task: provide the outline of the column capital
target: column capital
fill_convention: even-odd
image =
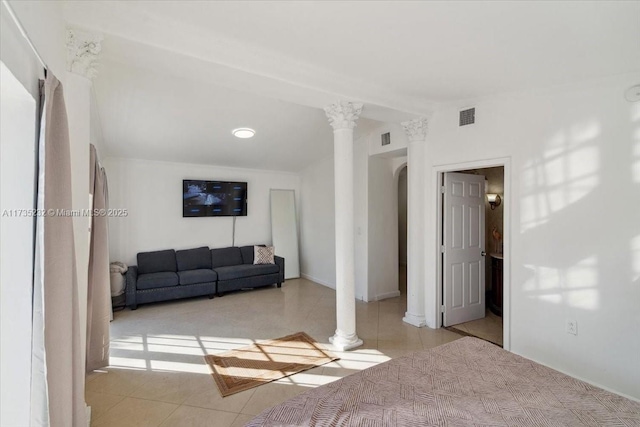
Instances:
[[[363,107],[363,103],[355,103],[344,101],[339,101],[325,107],[324,110],[331,126],[332,126],[334,130],[343,129],[352,129],[356,126],[356,122],[360,115]]]
[[[428,130],[428,123],[426,118],[420,117],[409,121],[403,122],[401,124],[407,136],[411,142],[424,141]]]
[[[101,44],[104,36],[72,28],[67,28],[66,46],[67,48],[67,70],[74,73],[78,74],[91,80],[97,75],[97,67],[98,56],[102,49]]]

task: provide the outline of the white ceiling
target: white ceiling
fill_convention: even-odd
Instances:
[[[169,73],[166,69],[136,65],[135,61],[125,62],[115,61],[109,54],[102,59],[101,73],[94,86],[107,153],[111,156],[285,171],[298,171],[320,158],[328,158],[332,152],[332,131],[323,110],[282,101],[215,84],[215,79],[190,75],[186,77]],[[238,139],[231,134],[232,128],[249,127],[257,131],[252,139]],[[361,118],[357,132],[367,132],[376,122]],[[114,39],[104,41],[105,47],[110,48]],[[170,58],[176,54],[166,53]]]
[[[364,2],[194,2],[190,1],[114,2],[66,2],[65,15],[70,24],[105,34],[100,73],[94,84],[109,153],[118,156],[153,158],[296,171],[331,153],[331,130],[320,107],[341,98],[365,102],[363,118],[397,121],[419,114],[430,114],[440,103],[532,88],[552,86],[640,70],[640,2]],[[249,142],[229,138],[230,129],[239,125],[256,127],[258,136]],[[362,132],[376,123],[364,120],[360,124]]]

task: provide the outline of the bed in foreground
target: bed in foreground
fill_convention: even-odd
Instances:
[[[391,360],[306,392],[265,411],[249,422],[248,426],[437,426],[640,426],[640,404],[568,376],[502,349],[485,341],[470,337],[466,337],[438,347]]]

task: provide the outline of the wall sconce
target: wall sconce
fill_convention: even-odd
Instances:
[[[486,196],[491,208],[491,210],[493,210],[498,206],[500,206],[501,202],[501,198],[499,194],[486,194]]]

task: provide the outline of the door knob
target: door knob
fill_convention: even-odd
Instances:
[[[484,251],[483,251],[481,252],[481,256],[484,256],[482,257],[486,256],[486,252]]]

